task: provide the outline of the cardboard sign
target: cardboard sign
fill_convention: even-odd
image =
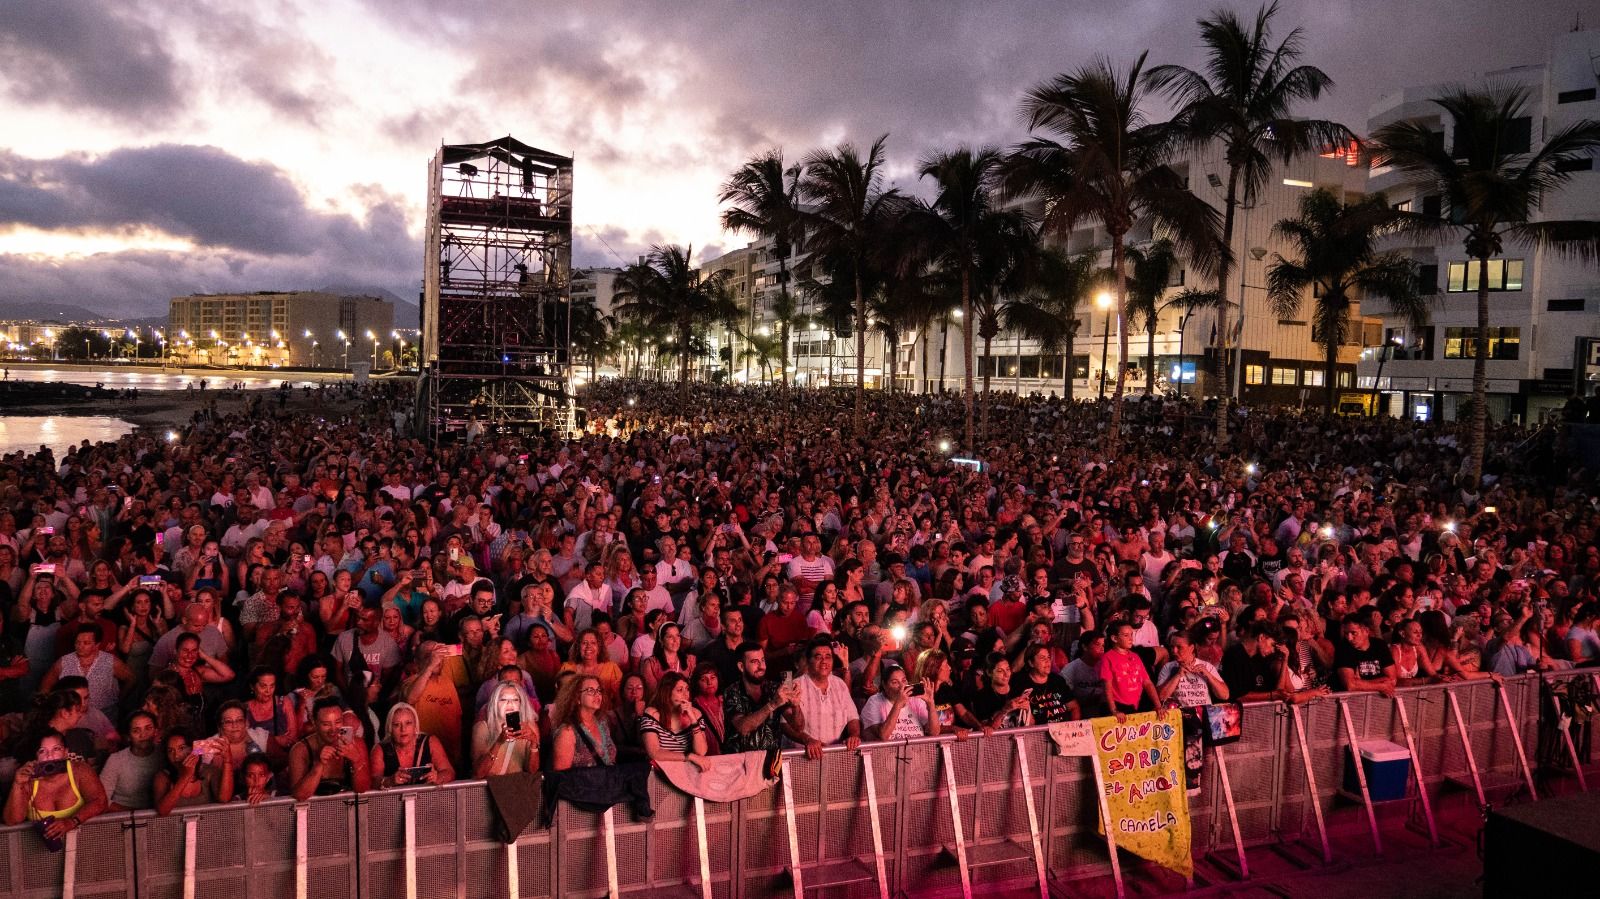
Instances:
[[[1102,784],[1106,813],[1102,828],[1110,827],[1115,845],[1192,878],[1191,827],[1185,785],[1183,745],[1180,718],[1176,712],[1169,712],[1160,721],[1153,712],[1127,716],[1122,724],[1111,717],[1095,719],[1091,722],[1103,780]]]

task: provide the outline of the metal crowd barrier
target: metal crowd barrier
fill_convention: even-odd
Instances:
[[[1049,884],[1111,873],[1087,759],[1057,756],[1046,727],[957,740],[952,736],[865,745],[859,754],[832,747],[816,762],[788,753],[781,785],[729,805],[700,803],[652,777],[655,819],[639,823],[622,807],[600,816],[562,805],[548,830],[533,824],[509,846],[496,839],[488,792],[482,781],[313,799],[185,808],[164,819],[147,812],[102,815],[68,837],[62,853],[47,852],[32,826],[0,829],[0,896],[153,899],[348,897],[352,899],[505,899],[639,894],[732,899],[838,894],[881,897],[931,890],[970,893],[973,883],[1036,886],[1046,898]],[[1496,683],[1479,681],[1403,689],[1392,700],[1376,694],[1339,694],[1298,707],[1264,703],[1246,706],[1242,740],[1209,753],[1202,793],[1191,809],[1194,855],[1208,858],[1233,877],[1248,878],[1248,848],[1276,844],[1302,846],[1312,862],[1333,860],[1326,819],[1340,790],[1351,740],[1385,739],[1410,747],[1413,761],[1407,825],[1438,843],[1435,805],[1452,794],[1480,803],[1538,796],[1533,770],[1542,695],[1532,675]],[[1375,854],[1382,852],[1382,834],[1362,779],[1362,800]],[[1582,789],[1586,763],[1568,738],[1555,749],[1569,756]],[[1556,678],[1597,677],[1591,672],[1568,672]]]

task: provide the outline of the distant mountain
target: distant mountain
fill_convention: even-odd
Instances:
[[[414,328],[419,326],[420,310],[415,302],[404,299],[387,289],[379,287],[352,285],[330,285],[318,289],[325,292],[357,296],[373,296],[390,301],[395,307],[395,327]]]
[[[108,321],[115,317],[75,305],[34,301],[0,300],[0,320],[55,320],[65,322]]]

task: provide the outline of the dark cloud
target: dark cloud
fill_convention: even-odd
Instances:
[[[489,0],[443,14],[431,0],[370,0],[392,23],[447,38],[474,58],[473,75],[460,86],[488,97],[531,97],[554,79],[570,92],[575,115],[550,125],[571,136],[582,159],[590,139],[605,139],[609,125],[629,115],[662,107],[705,115],[716,127],[703,146],[731,168],[742,156],[779,143],[797,155],[835,135],[865,141],[889,131],[893,157],[909,162],[925,151],[960,143],[1008,143],[1022,136],[1015,105],[1027,87],[1104,54],[1124,66],[1148,48],[1151,63],[1201,64],[1194,20],[1214,6],[1183,0],[1136,0],[1111,4],[1079,0],[1014,0],[1008,3],[827,0],[790,4],[663,0],[591,0],[579,5],[530,7],[521,0]],[[1554,35],[1570,27],[1584,0],[1539,0],[1517,6],[1516,27],[1502,27],[1507,8],[1497,0],[1415,0],[1400,7],[1374,0],[1285,0],[1278,21],[1282,33],[1297,25],[1306,28],[1306,61],[1326,69],[1339,85],[1334,95],[1307,112],[1337,118],[1362,129],[1368,108],[1381,94],[1402,86],[1464,78],[1484,69],[1540,61]],[[665,67],[676,86],[666,97],[653,90],[652,68]],[[1220,3],[1251,17],[1258,3]]]
[[[241,160],[216,148],[165,145],[116,151],[98,158],[76,157],[36,160],[0,152],[0,227],[23,226],[68,233],[128,233],[152,231],[190,239],[198,248],[190,253],[135,251],[46,260],[16,255],[0,256],[0,299],[70,301],[120,312],[130,305],[145,313],[159,310],[170,296],[199,291],[313,288],[331,281],[380,284],[403,296],[412,294],[421,255],[421,241],[412,236],[410,214],[402,198],[377,185],[354,185],[353,194],[365,211],[361,217],[313,209],[285,173],[271,165]]]
[[[164,39],[160,28],[138,17],[134,8],[85,0],[7,0],[0,11],[0,82],[9,96],[28,103],[48,104],[76,110],[91,110],[116,119],[139,122],[150,116],[169,114],[184,106],[180,91],[180,69]]]
[[[153,147],[117,150],[100,157],[72,156],[39,161],[7,153],[0,156],[0,225],[25,225],[43,229],[119,231],[147,228],[190,239],[201,245],[267,254],[308,254],[315,249],[321,233],[337,225],[340,217],[312,211],[286,173],[271,164],[245,161],[214,147],[163,145]]]

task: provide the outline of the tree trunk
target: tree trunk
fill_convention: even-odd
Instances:
[[[1337,341],[1330,340],[1325,348],[1325,360],[1324,385],[1326,414],[1334,414],[1336,403],[1336,374],[1338,345]]]
[[[970,288],[970,270],[964,265],[961,276],[961,284],[963,319],[962,323],[964,374],[964,427],[966,448],[970,451],[974,451],[974,391],[973,358],[974,346],[972,330],[973,326],[973,315]]]
[[[865,404],[865,380],[864,376],[866,339],[866,301],[862,286],[859,260],[855,268],[854,279],[856,302],[856,372],[855,401],[853,413],[853,430],[859,436],[863,431]]]
[[[690,359],[691,355],[689,342],[690,338],[690,333],[687,325],[681,325],[679,329],[680,357],[679,375],[680,379],[680,400],[687,406],[689,398],[689,379]]]
[[[1218,383],[1218,400],[1215,422],[1215,441],[1219,448],[1226,447],[1228,440],[1228,408],[1230,394],[1228,364],[1229,335],[1228,330],[1228,290],[1233,232],[1238,201],[1237,191],[1239,175],[1238,166],[1230,165],[1226,192],[1223,236],[1224,252],[1218,266],[1217,282],[1220,301],[1217,310],[1217,334],[1213,343],[1216,354],[1214,366]],[[1241,315],[1243,298],[1241,294]]]
[[[1122,415],[1126,364],[1129,344],[1126,328],[1123,323],[1126,315],[1127,277],[1124,267],[1124,255],[1123,234],[1115,232],[1112,236],[1112,264],[1117,283],[1116,305],[1119,336],[1119,354],[1117,372],[1112,400],[1111,423],[1108,432],[1108,455],[1114,455],[1119,442]]]
[[[780,349],[780,385],[786,391],[789,386],[787,361],[788,357],[789,321],[786,319],[779,322],[781,344]],[[787,255],[778,257],[780,271],[779,275],[781,304],[786,313],[793,313],[789,302],[788,285]]]
[[[1149,311],[1149,318],[1147,332],[1147,361],[1146,374],[1147,384],[1146,395],[1151,398],[1155,397],[1156,376],[1155,363],[1156,356],[1155,343],[1158,325],[1158,317],[1153,305]]]
[[[949,316],[947,312],[942,320],[941,331],[941,342],[939,366],[939,386],[937,392],[942,393],[946,388],[946,374]]]
[[[786,391],[789,386],[787,361],[788,357],[788,345],[790,333],[788,321],[780,322],[780,387]]]
[[[1075,335],[1076,320],[1074,316],[1066,325],[1063,350],[1064,354],[1063,398],[1070,403],[1074,398]]]
[[[1475,493],[1480,489],[1485,461],[1487,410],[1487,372],[1489,309],[1489,286],[1487,272],[1488,253],[1479,254],[1479,282],[1477,298],[1477,328],[1473,374],[1473,404],[1468,456],[1466,470],[1472,479],[1470,490]]]
[[[986,441],[988,437],[989,407],[991,400],[992,336],[986,334],[983,338],[984,343],[983,396],[979,434],[982,440]],[[975,445],[971,447],[975,452],[977,448]]]

